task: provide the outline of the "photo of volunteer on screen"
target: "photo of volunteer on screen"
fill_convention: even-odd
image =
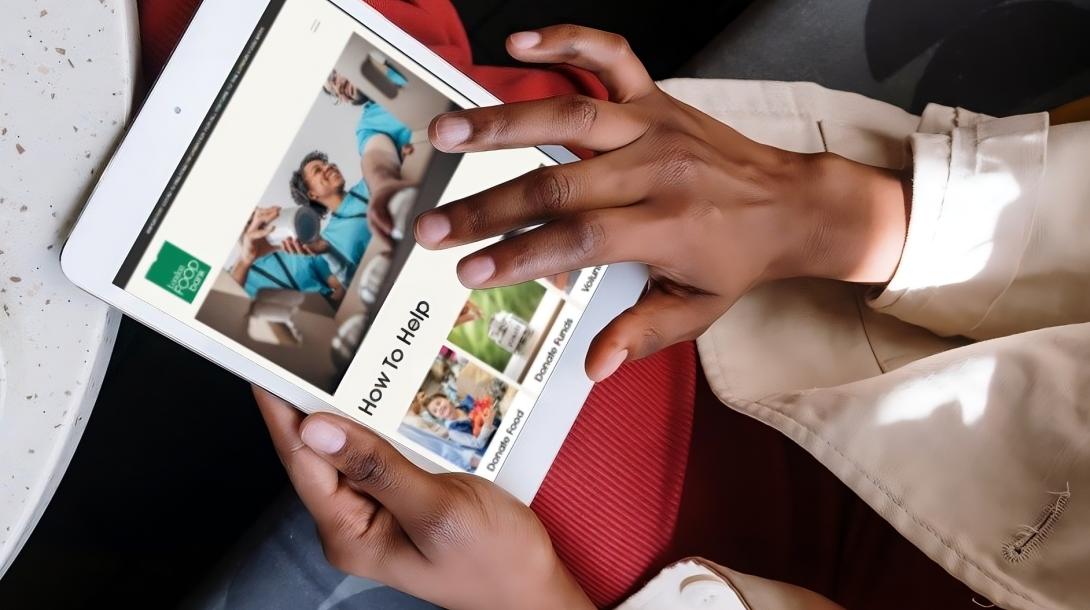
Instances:
[[[318,227],[317,215],[306,214],[303,210],[295,211],[296,216],[302,214],[303,218],[295,217],[291,218],[279,207],[256,207],[240,239],[238,260],[231,269],[231,277],[240,284],[251,298],[256,298],[261,290],[270,288],[320,294],[336,305],[344,298],[345,286],[344,281],[336,276],[325,259],[310,252],[305,244],[300,244],[298,234],[310,234],[317,235]],[[286,225],[277,223],[283,219],[290,219],[292,235],[276,239],[279,245],[273,245],[272,239],[279,228]],[[295,243],[294,247],[288,248],[289,241]]]
[[[338,305],[374,235],[387,240],[397,237],[389,207],[391,195],[410,185],[401,176],[402,160],[413,152],[412,131],[381,106],[370,100],[334,70],[323,90],[339,101],[346,101],[362,108],[356,135],[362,178],[349,188],[339,167],[323,151],[313,151],[304,157],[290,179],[289,192],[300,210],[291,210],[290,231],[274,247],[267,238],[277,229],[284,207],[257,207],[240,240],[240,256],[231,273],[253,299],[263,287],[319,293]],[[379,193],[381,198],[373,198],[372,193]]]
[[[429,169],[437,153],[427,140],[426,129],[431,119],[451,104],[443,95],[390,60],[361,38],[353,35],[335,64],[325,69],[314,89],[314,101],[258,200],[246,203],[252,210],[210,292],[198,311],[197,320],[329,394],[335,393],[413,245],[406,232],[421,186],[428,180],[448,181],[449,175]]]
[[[389,206],[394,195],[411,184],[402,177],[402,164],[415,150],[412,141],[413,131],[383,107],[368,98],[347,79],[334,70],[322,90],[338,103],[347,103],[361,108],[360,117],[355,133],[362,179],[347,189],[345,176],[324,151],[313,151],[305,157],[291,177],[290,191],[295,204],[311,207],[322,219],[329,217],[320,239],[305,244],[293,239],[286,242],[285,247],[290,252],[312,254],[329,253],[345,267],[342,277],[350,277],[373,235],[388,239],[401,238]],[[402,87],[407,80],[390,67],[386,77]]]
[[[462,469],[472,472],[478,467],[504,416],[507,412],[517,392],[516,388],[499,377],[495,372],[472,362],[463,355],[443,346],[409,408],[399,429],[404,437]]]

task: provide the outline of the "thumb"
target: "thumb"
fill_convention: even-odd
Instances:
[[[376,500],[392,514],[418,546],[425,547],[430,529],[425,521],[441,507],[444,501],[444,491],[439,479],[412,463],[388,442],[377,434],[346,418],[326,413],[310,415],[301,425],[301,438],[304,443],[341,473],[349,487]]]
[[[590,346],[586,360],[587,375],[596,382],[600,382],[613,374],[624,362],[644,358],[674,344],[699,337],[730,305],[724,303],[724,298],[717,295],[682,293],[665,290],[658,284],[653,284],[637,303],[614,319],[599,333]]]

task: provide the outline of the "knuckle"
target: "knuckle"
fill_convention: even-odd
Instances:
[[[398,543],[399,530],[392,527],[376,527],[372,525],[361,540],[363,544],[359,545],[364,548],[365,557],[373,573],[378,570],[395,554]]]
[[[566,208],[571,202],[575,188],[574,181],[570,175],[561,169],[546,168],[532,174],[527,187],[527,200],[532,206],[549,211],[554,211]]]
[[[465,233],[471,236],[481,235],[487,228],[488,224],[488,214],[487,207],[476,201],[464,203],[461,208],[462,217],[460,222],[454,226],[460,226]]]
[[[347,477],[369,489],[384,490],[391,488],[396,484],[396,477],[390,467],[388,458],[375,449],[368,449],[363,451],[353,450],[346,455],[346,460],[343,472]]]
[[[332,514],[332,522],[319,526],[319,538],[324,556],[329,563],[341,571],[349,572],[356,568],[359,560],[366,560],[370,551],[370,544],[364,550],[359,543],[367,531],[366,524],[361,522],[352,511],[342,510]]]
[[[501,143],[510,141],[515,135],[516,123],[512,121],[506,110],[502,105],[491,109],[487,116],[480,116],[481,113],[474,113],[472,122],[471,137],[474,141],[483,142]]]
[[[641,340],[643,352],[648,354],[657,352],[666,346],[666,339],[662,332],[652,323],[648,323],[643,329],[641,336]]]
[[[574,52],[576,43],[584,37],[585,31],[583,27],[573,24],[564,24],[557,26],[556,33],[560,39],[564,41],[568,48],[569,52]]]
[[[520,242],[512,242],[513,245],[505,252],[511,274],[518,277],[523,277],[534,275],[534,271],[540,263],[541,259],[540,252],[533,246]]]
[[[328,563],[342,572],[365,576],[375,573],[393,553],[398,543],[396,528],[382,527],[374,519],[363,519],[354,510],[342,510],[333,514],[331,523],[324,527],[319,525],[319,537],[323,553]]]
[[[596,123],[598,119],[599,107],[595,101],[585,96],[575,95],[563,98],[557,106],[557,122],[562,130],[576,134],[584,133],[590,130]]]
[[[570,229],[567,233],[570,248],[578,256],[582,258],[594,256],[602,250],[607,240],[607,234],[602,216],[598,213],[592,212],[583,215],[572,221]]]
[[[616,58],[620,59],[634,55],[629,41],[622,35],[614,33],[610,33],[606,40],[607,46]]]
[[[632,342],[636,357],[643,357],[660,351],[666,344],[666,339],[655,320],[652,314],[636,306],[625,312],[618,320],[622,320],[623,333],[627,340]]]
[[[333,516],[333,523],[335,535],[335,539],[339,541],[351,541],[357,539],[359,535],[365,531],[365,524],[362,524],[358,518],[356,513],[352,511],[342,509],[336,511]]]

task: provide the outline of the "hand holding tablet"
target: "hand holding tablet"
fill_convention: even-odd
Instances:
[[[307,418],[282,401],[260,390],[255,394],[275,446],[300,497],[317,522],[326,558],[341,571],[381,582],[446,608],[473,608],[477,610],[520,608],[590,609],[594,607],[554,551],[547,532],[531,510],[498,487],[478,477],[461,474],[433,475],[418,468],[376,435],[340,417],[322,413]]]

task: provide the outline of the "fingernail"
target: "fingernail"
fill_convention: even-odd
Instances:
[[[509,37],[513,47],[520,49],[529,49],[540,43],[542,38],[540,33],[532,31],[516,32]]]
[[[463,143],[470,137],[472,131],[470,122],[465,118],[457,116],[446,116],[439,119],[436,124],[435,131],[435,145],[442,150],[450,150]]]
[[[444,213],[431,213],[421,216],[417,222],[416,232],[419,241],[427,245],[437,245],[448,236],[451,230],[451,223]]]
[[[334,454],[341,450],[346,442],[346,435],[341,428],[321,420],[314,420],[307,423],[304,427],[301,434],[302,439],[305,444],[316,451],[327,454]]]
[[[630,352],[626,349],[614,353],[597,371],[591,374],[591,379],[597,383],[602,381],[613,375],[627,359]]]
[[[495,264],[491,257],[487,256],[478,256],[467,261],[461,265],[458,273],[462,283],[468,287],[478,286],[491,279],[495,272]]]

